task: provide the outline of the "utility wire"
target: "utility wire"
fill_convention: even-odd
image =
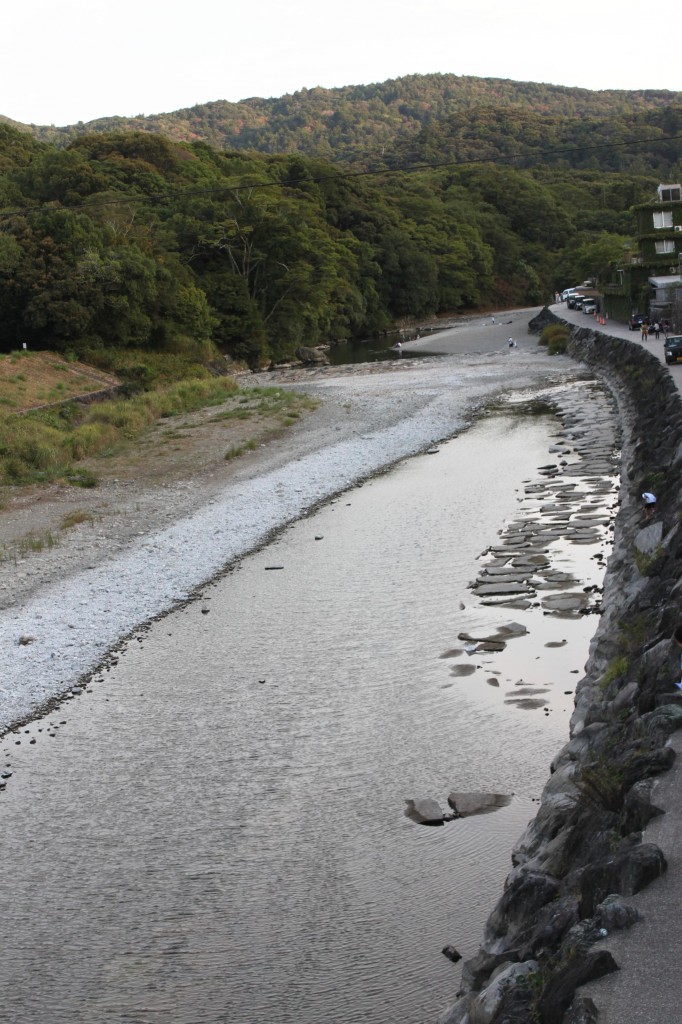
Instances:
[[[508,164],[534,156],[536,160],[543,157],[629,148],[654,143],[682,141],[682,135],[654,137],[617,143],[611,143],[543,150],[533,154],[520,154],[490,158],[475,157],[428,163],[418,162],[394,168],[385,167],[294,178],[281,181],[256,181],[248,183],[175,191],[144,196],[132,195],[56,207],[54,201],[12,210],[0,211],[0,219],[23,216],[47,210],[62,212],[93,209],[118,205],[166,203],[178,199],[224,193],[236,193],[249,190],[271,188],[294,188],[298,186],[363,177],[415,173],[421,171],[470,166],[476,164]],[[280,154],[280,156],[303,156],[309,159],[316,159],[311,154]]]

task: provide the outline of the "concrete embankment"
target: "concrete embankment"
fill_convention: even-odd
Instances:
[[[639,345],[570,323],[569,354],[586,364],[608,385],[617,401],[623,434],[621,504],[616,523],[615,543],[605,579],[603,614],[591,647],[586,673],[578,688],[569,741],[555,758],[538,813],[515,848],[504,892],[489,919],[479,953],[464,965],[458,1001],[441,1016],[441,1024],[506,1024],[652,1020],[667,1024],[680,1017],[656,1012],[657,1000],[664,1006],[659,979],[638,979],[637,989],[648,1016],[641,1016],[631,1002],[628,1016],[608,1010],[618,991],[620,978],[593,985],[586,996],[584,983],[615,973],[620,966],[622,942],[637,946],[640,913],[637,895],[666,873],[670,851],[646,835],[647,824],[661,814],[664,789],[655,781],[666,774],[676,759],[672,735],[682,723],[682,693],[674,686],[679,677],[679,654],[669,640],[678,622],[682,568],[682,525],[678,512],[678,495],[682,478],[682,400],[665,366]],[[652,519],[645,519],[641,497],[644,490],[657,494],[658,508]],[[529,325],[534,333],[558,318],[545,309]],[[599,1016],[601,991],[604,1015]]]

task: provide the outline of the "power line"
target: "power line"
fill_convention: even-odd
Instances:
[[[0,211],[0,218],[7,219],[16,216],[25,216],[46,210],[63,212],[94,209],[119,205],[164,203],[178,199],[224,193],[236,193],[249,190],[271,188],[292,188],[305,185],[363,177],[414,173],[424,171],[469,166],[482,163],[491,164],[505,164],[528,159],[529,155],[537,159],[545,157],[628,148],[654,143],[682,141],[682,135],[654,137],[617,143],[613,142],[591,145],[542,150],[534,154],[520,154],[490,158],[477,157],[433,162],[418,162],[394,168],[388,167],[374,168],[290,179],[282,181],[258,181],[234,185],[215,186],[208,188],[183,190],[144,196],[129,195],[116,198],[56,207],[54,201],[12,210]],[[310,159],[310,154],[280,154],[280,156],[301,156]]]

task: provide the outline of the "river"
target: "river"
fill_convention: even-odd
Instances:
[[[433,1021],[457,988],[458,970],[439,952],[447,942],[471,956],[509,866],[509,850],[532,815],[552,758],[566,738],[573,693],[596,620],[536,615],[530,635],[512,641],[504,654],[477,655],[477,672],[458,679],[448,656],[460,631],[486,631],[527,613],[480,605],[468,589],[485,549],[518,513],[522,485],[547,458],[548,420],[496,415],[440,447],[437,454],[414,457],[299,521],[203,591],[202,597],[137,632],[81,697],[2,741],[11,781],[2,797],[0,856],[4,879],[1,911],[6,939],[0,965],[5,1019],[13,1024],[167,1024],[356,1024],[420,1024]],[[511,804],[496,813],[426,829],[403,816],[404,800],[418,795],[444,799],[452,788],[514,793]],[[508,699],[518,684],[546,687],[543,707],[528,711]],[[560,557],[588,577],[593,548],[568,548]]]

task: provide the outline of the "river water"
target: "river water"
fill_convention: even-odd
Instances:
[[[479,605],[467,588],[483,550],[518,511],[522,485],[547,458],[548,420],[494,416],[429,455],[413,458],[301,520],[205,590],[202,597],[138,633],[81,697],[2,742],[3,762],[13,774],[1,801],[2,918],[5,941],[0,966],[4,1019],[13,1024],[196,1024],[226,1022],[244,1024],[419,1024],[432,1021],[456,991],[460,971],[439,953],[447,942],[471,956],[510,865],[509,850],[532,815],[552,758],[567,737],[568,720],[595,619],[535,616],[530,634],[511,642],[503,654],[476,655],[477,672],[457,679],[447,656],[460,631],[486,631],[528,613]],[[481,789],[514,794],[511,804],[494,814],[425,829],[403,816],[404,800],[421,795],[444,800],[451,789]],[[546,687],[544,708],[525,710],[507,700],[519,683]],[[560,557],[589,577],[592,548],[574,548]]]

